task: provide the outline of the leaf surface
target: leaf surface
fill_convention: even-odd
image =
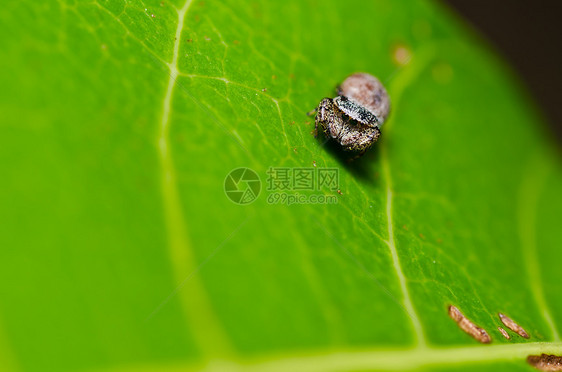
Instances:
[[[252,1],[58,1],[7,3],[0,11],[3,56],[0,60],[1,169],[3,176],[0,211],[1,243],[0,358],[10,371],[29,371],[214,370],[345,371],[386,369],[453,370],[530,370],[524,361],[528,353],[562,353],[559,326],[562,322],[560,230],[562,173],[538,114],[504,64],[452,14],[431,2]],[[361,70],[375,74],[386,84],[393,107],[378,144],[362,159],[349,164],[334,147],[312,137],[313,120],[306,115],[348,75]],[[337,204],[268,204],[267,173],[270,168],[338,168],[340,190],[322,190],[321,195],[337,198]],[[241,166],[253,169],[263,181],[261,195],[248,206],[235,205],[226,197],[223,185],[228,172]],[[450,303],[493,336],[493,345],[478,345],[446,315]],[[505,313],[525,328],[532,338],[504,340],[499,333],[497,312]]]

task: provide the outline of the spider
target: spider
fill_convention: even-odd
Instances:
[[[366,73],[356,73],[345,79],[338,89],[338,95],[334,98],[324,98],[319,104],[316,109],[308,114],[316,114],[315,123],[316,135],[319,127],[327,138],[336,140],[342,146],[343,150],[356,153],[357,157],[361,156],[377,141],[381,134],[380,128],[388,115],[390,108],[390,103],[388,95],[384,87],[376,77]]]

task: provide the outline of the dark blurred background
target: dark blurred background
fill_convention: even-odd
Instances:
[[[559,143],[562,142],[562,72],[562,1],[552,0],[534,0],[530,1],[518,0],[503,1],[479,0],[444,0],[444,2],[454,9],[486,37],[503,55],[519,74],[545,115],[557,137]]]

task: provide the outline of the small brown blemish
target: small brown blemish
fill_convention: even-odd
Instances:
[[[508,334],[506,330],[501,327],[498,327],[498,331],[502,334],[503,337],[509,340],[511,338],[509,334]]]
[[[157,17],[153,14],[151,14],[151,17],[153,18]]]
[[[393,48],[392,53],[392,57],[393,61],[396,65],[403,66],[409,63],[411,59],[411,51],[405,45],[401,44],[398,44]]]
[[[189,43],[190,43],[194,40],[190,38],[190,39],[185,40]]]
[[[295,147],[294,146],[293,150],[296,155],[297,152],[297,148]]]
[[[290,73],[289,76],[290,79],[295,79],[295,75],[292,73]]]
[[[419,233],[419,237],[422,239],[425,239],[425,236],[421,233]]]
[[[164,7],[165,6],[165,2],[163,1],[161,1],[160,4],[161,7]]]
[[[443,242],[441,238],[438,238],[437,241],[438,244],[441,244]]]
[[[316,161],[313,160],[313,166],[316,167],[317,165],[316,166]]]
[[[401,227],[405,230],[409,230],[408,229],[406,225],[404,225]]]
[[[562,357],[560,356],[544,354],[539,355],[530,355],[527,357],[527,361],[530,365],[539,370],[544,371],[562,371]]]
[[[461,313],[459,309],[452,305],[450,305],[448,309],[449,315],[457,324],[462,330],[471,336],[478,341],[482,343],[490,343],[491,339],[487,332],[483,329],[479,327],[469,320]]]
[[[342,191],[339,189],[338,188],[337,192],[339,195],[343,195]]]
[[[277,79],[277,76],[276,75],[272,75],[272,79],[275,80]]]
[[[310,123],[310,121],[305,121],[304,123],[305,125],[309,125]]]
[[[212,39],[206,35],[205,34],[204,38],[206,41],[210,41]]]
[[[292,126],[295,124],[295,121],[292,121],[288,124]]]
[[[265,88],[261,89],[262,92],[266,92],[267,90],[267,88]]]
[[[501,313],[498,313],[498,315],[503,324],[508,328],[522,337],[527,338],[527,339],[530,337],[526,331],[520,326],[512,320],[512,319]]]
[[[233,44],[238,45],[240,44],[240,41],[236,40],[235,41],[234,39]]]

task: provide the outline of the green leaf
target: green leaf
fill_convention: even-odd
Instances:
[[[562,202],[562,171],[541,119],[505,65],[448,10],[428,2],[252,1],[59,0],[6,2],[0,11],[1,50],[0,67],[1,156],[0,229],[0,366],[9,371],[182,371],[206,367],[210,370],[343,371],[402,369],[459,370],[531,370],[524,361],[528,354],[561,353],[562,302],[559,291]],[[349,74],[359,71],[371,72],[386,83],[393,107],[378,143],[362,158],[350,164],[337,148],[312,137],[313,119],[305,116]],[[300,191],[336,199],[337,204],[268,204],[267,180],[269,167],[339,169],[339,190]],[[262,179],[261,193],[253,203],[238,206],[225,195],[224,182],[231,169],[249,167]],[[460,330],[446,313],[451,303],[492,336],[492,345],[481,345]],[[498,312],[506,313],[532,335],[528,341],[512,333],[509,341],[500,336]]]

